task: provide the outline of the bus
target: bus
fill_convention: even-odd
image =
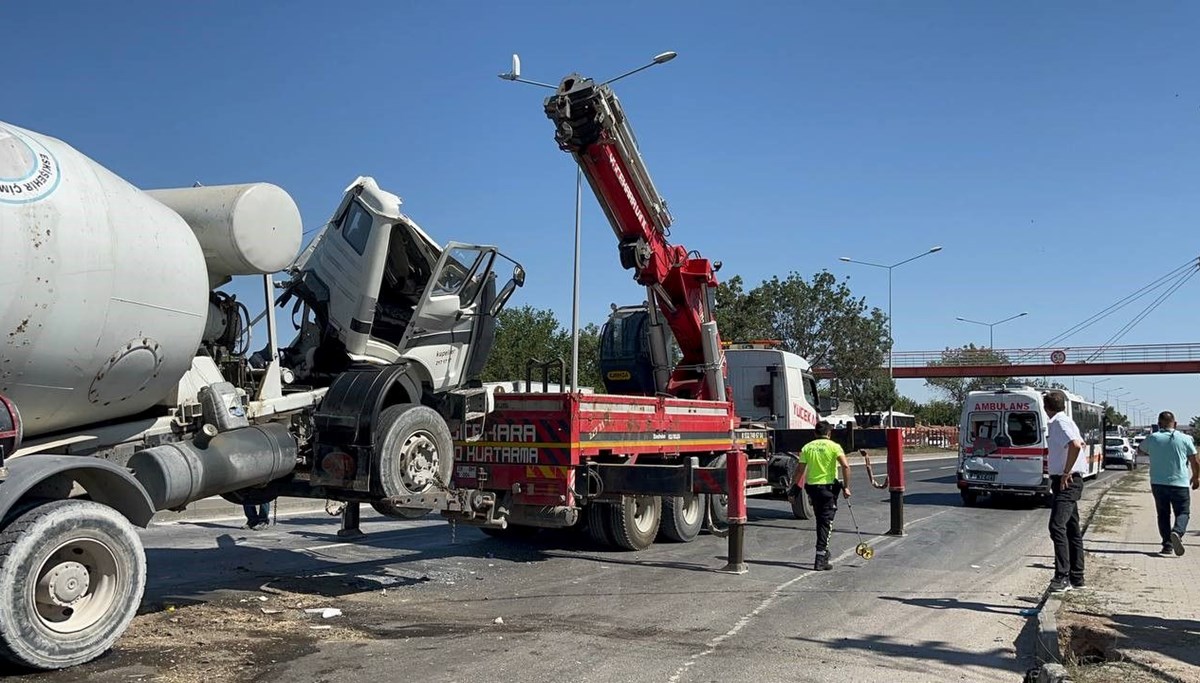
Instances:
[[[960,453],[957,471],[957,483],[964,505],[974,505],[981,495],[1002,495],[1035,496],[1047,500],[1051,495],[1047,435],[1048,418],[1043,407],[1043,396],[1053,393],[1064,396],[1067,414],[1076,422],[1086,446],[1079,456],[1088,463],[1085,478],[1097,476],[1103,469],[1104,435],[1102,406],[1070,392],[1059,389],[1044,389],[1026,386],[1004,386],[969,393],[963,407],[960,428]]]

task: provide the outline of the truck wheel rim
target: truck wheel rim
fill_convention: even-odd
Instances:
[[[46,630],[61,634],[76,633],[92,627],[110,613],[119,596],[123,580],[119,574],[117,555],[105,542],[90,538],[78,538],[64,543],[48,555],[39,568],[36,582],[31,586],[30,599],[37,620]]]
[[[658,504],[653,497],[645,496],[636,496],[634,499],[634,508],[633,521],[636,528],[643,533],[647,533],[652,530],[655,521],[653,508]]]
[[[402,478],[405,488],[415,493],[426,491],[433,483],[438,473],[439,456],[437,446],[431,434],[424,431],[417,431],[407,438],[401,448]]]
[[[695,494],[684,495],[684,501],[681,512],[683,520],[688,524],[694,524],[701,518],[703,511],[700,501],[700,497]]]

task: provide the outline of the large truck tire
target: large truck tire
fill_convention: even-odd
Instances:
[[[453,444],[449,429],[441,415],[431,408],[416,404],[399,404],[384,409],[379,415],[375,429],[375,467],[383,493],[387,497],[418,495],[450,484],[453,464]],[[428,510],[424,508],[397,507],[385,503],[386,512],[372,504],[381,514],[409,519],[423,516]]]
[[[588,537],[596,544],[605,547],[614,545],[610,524],[611,512],[611,505],[607,503],[591,502],[586,506],[586,522],[585,527]]]
[[[99,503],[83,500],[56,500],[29,510],[14,518],[0,533],[0,657],[30,668],[50,670],[70,667],[93,660],[106,652],[127,629],[140,604],[146,580],[146,560],[140,539],[133,525],[117,511]]]
[[[796,520],[806,520],[813,519],[814,515],[810,501],[806,492],[802,490],[797,490],[794,496],[789,498],[789,500],[793,516]]]
[[[614,545],[629,550],[643,550],[651,545],[658,533],[661,516],[661,502],[658,496],[639,495],[623,496],[620,502],[611,504],[610,524]]]
[[[707,497],[703,494],[686,494],[681,496],[667,496],[662,499],[662,508],[661,521],[659,527],[660,535],[666,540],[685,543],[694,540],[698,535],[704,523],[707,503]]]
[[[430,513],[431,509],[403,507],[396,506],[386,501],[373,501],[370,506],[379,514],[393,519],[406,520],[418,519],[424,517]]]

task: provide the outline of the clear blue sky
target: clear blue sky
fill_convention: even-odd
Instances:
[[[1199,253],[1200,165],[1199,6],[1189,3],[603,3],[505,3],[127,2],[14,4],[5,8],[5,120],[64,139],[143,188],[267,180],[285,187],[299,202],[307,230],[324,222],[348,182],[366,173],[406,199],[406,211],[439,240],[495,242],[528,267],[529,281],[514,303],[550,308],[569,321],[574,172],[570,159],[556,148],[538,89],[498,80],[513,51],[521,53],[526,77],[553,82],[572,70],[603,78],[640,64],[659,51],[677,50],[678,59],[618,85],[652,174],[676,215],[675,240],[725,263],[721,276],[741,274],[751,285],[771,275],[831,269],[879,307],[887,304],[884,272],[838,263],[838,255],[888,262],[940,243],[946,250],[895,272],[896,348],[918,350],[987,342],[987,329],[955,322],[956,316],[995,320],[1027,309],[1031,315],[997,329],[997,347],[1037,344]],[[643,296],[619,265],[612,233],[589,195],[585,198],[584,321],[602,322],[611,301],[631,302]],[[1191,342],[1200,338],[1195,281],[1124,339],[1126,343]],[[1184,417],[1200,413],[1194,376],[1117,378],[1105,384]],[[1070,341],[1077,345],[1100,343],[1125,320],[1114,320]],[[929,396],[918,380],[900,386],[919,400]]]

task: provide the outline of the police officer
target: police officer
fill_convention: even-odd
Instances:
[[[804,489],[809,497],[816,519],[816,552],[814,567],[817,571],[830,570],[828,543],[837,509],[837,497],[839,492],[847,499],[851,496],[849,463],[841,446],[829,438],[831,429],[829,424],[823,421],[817,423],[815,430],[817,438],[803,447],[795,475],[795,482],[805,481]],[[838,465],[841,469],[842,477],[840,481],[837,477]]]

